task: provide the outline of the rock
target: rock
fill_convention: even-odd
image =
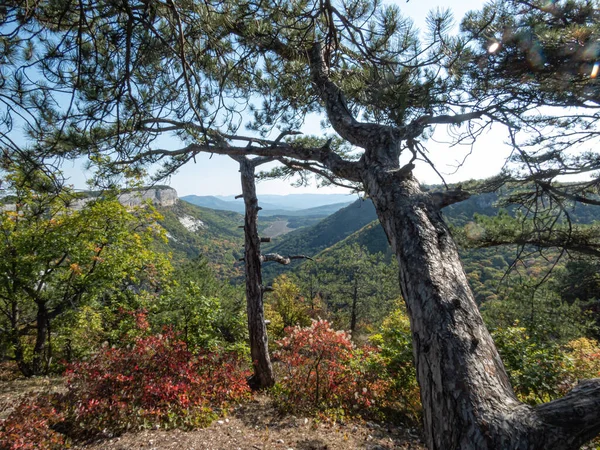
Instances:
[[[177,192],[176,190],[166,186],[161,186],[159,187],[154,187],[146,189],[143,188],[138,190],[123,193],[118,196],[119,202],[125,206],[132,206],[130,207],[138,206],[144,203],[148,200],[155,206],[159,206],[163,207],[172,206],[177,202],[178,198]]]

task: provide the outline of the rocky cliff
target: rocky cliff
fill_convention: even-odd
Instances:
[[[121,204],[127,207],[136,207],[148,202],[157,207],[167,207],[175,205],[178,200],[178,195],[176,190],[167,186],[156,186],[152,187],[129,190],[119,194],[118,198]],[[73,209],[80,209],[92,199],[102,195],[102,192],[90,192],[87,197],[81,198],[76,200],[73,205]]]
[[[133,207],[138,206],[143,203],[145,203],[149,200],[154,206],[163,207],[167,207],[175,205],[178,199],[178,195],[175,189],[165,186],[158,186],[150,188],[144,188],[137,190],[123,193],[119,195],[119,200],[124,206]]]
[[[127,207],[134,207],[139,206],[150,201],[153,206],[160,207],[167,207],[174,206],[178,200],[178,195],[176,190],[167,186],[156,186],[152,187],[125,191],[118,196],[120,203]],[[87,203],[93,199],[102,195],[102,192],[88,192],[84,196],[73,201],[72,205],[73,209],[79,210]],[[15,210],[15,205],[9,202],[4,203],[0,202],[0,211],[8,211]]]

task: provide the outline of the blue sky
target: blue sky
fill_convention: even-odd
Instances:
[[[446,181],[451,182],[474,178],[482,178],[494,175],[499,171],[509,152],[509,147],[503,144],[506,140],[506,132],[499,126],[479,138],[473,149],[467,146],[451,148],[443,142],[448,140],[446,127],[438,127],[434,136],[426,145],[430,153],[430,159],[436,161],[438,169],[445,177]],[[208,154],[196,158],[196,163],[189,163],[169,179],[164,182],[177,190],[180,196],[192,194],[201,195],[231,195],[240,193],[239,175],[237,163],[227,157],[215,155],[211,158]],[[467,11],[481,8],[485,2],[480,0],[458,1],[460,0],[408,1],[395,1],[400,6],[404,16],[412,18],[417,27],[423,28],[428,11],[438,8],[448,8],[452,10],[457,24]],[[257,184],[258,194],[327,193],[341,193],[345,191],[341,188],[318,188],[314,186],[303,188],[294,188],[289,181],[275,180]],[[85,188],[86,175],[80,162],[64,164],[63,170],[70,178],[70,182],[77,188]],[[439,183],[440,179],[433,170],[422,164],[415,169],[415,174],[420,181],[427,183]],[[318,117],[311,117],[301,131],[308,134],[321,134]],[[456,174],[450,175],[469,152],[471,152],[464,164]],[[176,146],[176,142],[161,141],[161,145]]]

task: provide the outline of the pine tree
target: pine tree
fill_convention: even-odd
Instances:
[[[450,36],[451,20],[448,12],[433,13],[428,21],[428,37],[420,42],[410,22],[402,17],[396,6],[384,6],[378,1],[215,1],[193,2],[41,0],[33,5],[22,1],[4,8],[3,46],[3,91],[14,103],[5,103],[6,123],[20,111],[33,111],[35,120],[29,120],[30,150],[38,159],[89,155],[106,176],[111,171],[137,173],[148,164],[167,161],[160,175],[169,174],[202,152],[239,156],[254,155],[274,158],[283,165],[282,175],[313,173],[330,183],[359,185],[372,200],[399,265],[400,285],[410,318],[417,375],[421,388],[425,438],[429,449],[574,449],[600,431],[600,381],[584,382],[562,399],[533,408],[518,402],[493,342],[482,321],[449,230],[440,213],[442,207],[469,197],[465,190],[424,191],[412,171],[421,160],[435,167],[422,143],[436,125],[450,125],[460,141],[475,137],[493,121],[511,125],[536,122],[527,115],[536,98],[527,103],[527,89],[536,92],[536,85],[524,83],[523,97],[514,95],[520,86],[509,80],[501,92],[483,89],[497,80],[465,69],[475,56],[472,50],[477,34],[470,38]],[[322,112],[337,137],[274,139],[274,129],[297,131],[308,113]],[[172,132],[185,142],[179,149],[161,149],[152,145],[155,137]],[[248,127],[256,133],[246,136],[240,129],[246,110],[254,113]],[[5,144],[6,151],[22,151]]]

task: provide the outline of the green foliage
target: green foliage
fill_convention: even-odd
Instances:
[[[595,378],[600,377],[600,344],[595,340],[582,337],[569,342],[565,347],[567,356],[571,361],[571,384],[575,384],[579,380]]]
[[[332,248],[320,254],[316,259],[319,284],[318,289],[325,307],[336,326],[356,332],[368,333],[373,331],[391,311],[393,303],[400,295],[397,279],[397,266],[394,260],[388,261],[383,254],[370,254],[367,249],[356,244],[343,241]]]
[[[597,378],[600,374],[600,348],[596,341],[582,337],[566,342],[562,345],[555,341],[542,341],[531,336],[524,327],[516,326],[497,329],[491,332],[509,375],[515,392],[520,400],[532,404],[548,402],[564,395],[577,384],[579,380],[590,378]]]
[[[168,234],[168,246],[163,246],[164,251],[172,251],[175,262],[179,262],[200,257],[206,258],[212,268],[220,278],[238,277],[243,273],[237,260],[243,255],[243,231],[237,227],[243,223],[243,218],[240,214],[228,211],[218,211],[193,205],[184,201],[178,201],[174,206],[161,209],[162,218],[159,222]],[[187,228],[182,222],[192,224]]]
[[[270,321],[268,328],[271,333],[277,338],[283,337],[285,328],[295,326],[308,326],[311,322],[311,317],[317,316],[319,308],[313,304],[312,309],[305,297],[301,296],[299,287],[286,275],[280,275],[273,283],[273,293],[269,297],[265,305],[265,318]]]
[[[108,338],[106,327],[105,318],[103,312],[103,308],[93,306],[90,304],[83,306],[79,309],[66,312],[63,316],[58,318],[55,324],[56,334],[53,343],[60,360],[71,361],[84,359],[89,357],[96,351],[99,344]]]
[[[380,368],[383,372],[379,375],[389,383],[388,392],[386,396],[392,409],[392,413],[400,414],[416,422],[421,414],[420,392],[416,377],[416,371],[413,359],[412,336],[409,319],[404,305],[399,300],[390,315],[383,322],[380,333],[371,336],[370,341],[381,349],[382,364]]]
[[[481,310],[484,319],[490,329],[506,329],[518,322],[528,334],[540,342],[554,342],[562,344],[582,336],[589,335],[593,329],[593,321],[588,314],[582,313],[582,305],[578,302],[569,303],[565,302],[548,286],[537,287],[522,283],[512,287],[501,299],[491,300],[482,305]]]
[[[562,299],[570,303],[579,300],[584,302],[600,298],[600,260],[593,258],[585,258],[581,257],[567,261],[564,267],[556,274],[556,289],[560,294]]]
[[[565,379],[568,373],[569,360],[558,344],[550,342],[541,342],[530,337],[525,328],[517,326],[503,328],[499,328],[493,331],[492,335],[508,372],[515,392],[522,401],[533,404],[546,402],[561,396],[562,391],[560,383]]]
[[[47,371],[53,349],[47,338],[48,333],[69,334],[71,325],[76,326],[78,309],[88,305],[95,307],[113,297],[125,297],[137,292],[155,292],[170,269],[169,258],[152,250],[155,241],[162,238],[162,233],[155,223],[159,216],[151,206],[128,211],[113,197],[100,198],[89,201],[79,209],[73,207],[74,196],[66,189],[38,190],[51,181],[40,171],[21,172],[16,166],[6,170],[5,179],[14,197],[13,207],[0,211],[0,233],[2,240],[0,247],[0,326],[9,331],[1,335],[2,346],[10,348],[9,355],[16,360],[22,372],[27,375],[38,374]],[[67,340],[59,338],[57,342],[67,345]]]
[[[182,263],[174,270],[172,285],[162,293],[154,306],[150,321],[159,328],[166,325],[173,327],[190,349],[202,348],[209,349],[220,347],[244,349],[247,333],[247,329],[243,294],[237,289],[217,280],[215,274],[205,258],[199,258]]]

